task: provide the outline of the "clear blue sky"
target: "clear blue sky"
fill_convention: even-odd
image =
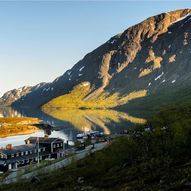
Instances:
[[[4,2],[0,1],[0,92],[2,93],[10,89],[17,88],[24,85],[34,85],[40,82],[47,81],[51,81],[58,76],[62,75],[66,70],[70,68],[87,53],[91,51],[106,41],[112,36],[141,21],[150,16],[158,14],[162,12],[183,8],[187,8],[191,7],[191,2],[187,1],[164,1],[158,2],[154,1],[149,1],[103,2],[99,1],[95,2],[65,2],[61,1],[55,2],[46,1],[38,2],[21,2]]]

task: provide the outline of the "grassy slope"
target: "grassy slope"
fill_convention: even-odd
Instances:
[[[152,127],[150,132],[144,131],[144,127],[138,127],[135,129],[130,130],[130,137],[125,137],[117,139],[106,149],[97,153],[91,155],[85,159],[78,162],[66,168],[41,177],[41,182],[31,184],[23,182],[2,187],[0,189],[5,191],[10,190],[20,191],[24,190],[33,191],[39,190],[43,191],[54,190],[83,190],[92,190],[129,191],[134,190],[138,191],[159,190],[190,190],[189,184],[191,181],[191,159],[191,143],[190,139],[191,133],[191,118],[191,106],[185,106],[183,107],[175,107],[164,109],[149,121]],[[83,177],[84,181],[83,183],[78,183],[78,177]],[[165,126],[167,129],[160,129]]]
[[[0,131],[0,138],[10,136],[26,134],[33,133],[39,131],[39,128],[38,128],[34,125],[37,124],[41,121],[39,119],[35,118],[17,117],[11,118],[11,117],[9,118],[0,118],[0,126],[1,124]]]
[[[85,100],[86,96],[91,92],[90,86],[77,85],[70,93],[55,98],[47,103],[42,107],[43,111],[47,112],[48,113],[50,108],[62,108],[69,109],[67,108],[74,109],[84,108],[99,109],[112,108],[119,105],[126,103],[131,100],[145,96],[146,96],[147,91],[146,90],[142,90],[135,92],[133,92],[129,94],[122,97],[120,97],[117,93],[110,95],[106,92],[102,93],[102,94],[95,98],[91,98],[90,100]]]
[[[150,114],[157,113],[160,109],[161,108],[171,106],[180,106],[189,104],[191,101],[191,88],[181,88],[177,91],[176,89],[165,90],[167,89],[161,89],[161,91],[151,95],[146,96],[136,100],[133,100],[126,104],[117,108],[118,109],[122,111],[128,111],[135,110],[139,110],[139,113],[142,114],[143,117],[145,117],[145,111]],[[130,111],[130,114],[133,114],[133,112],[131,113]]]

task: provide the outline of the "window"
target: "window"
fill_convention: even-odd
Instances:
[[[59,147],[59,144],[57,144],[57,147]]]
[[[32,151],[30,151],[30,154],[32,154]]]
[[[19,157],[19,153],[16,153],[16,157]]]
[[[14,154],[11,154],[11,158],[14,158]]]
[[[56,146],[57,145],[53,144],[53,148],[56,148]]]
[[[25,154],[28,155],[28,151],[26,151]]]
[[[25,153],[21,152],[21,156],[25,155],[23,154]]]
[[[61,143],[61,146],[63,146],[63,143]]]
[[[45,151],[45,148],[43,148],[43,151]]]

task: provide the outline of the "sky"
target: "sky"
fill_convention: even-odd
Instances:
[[[172,10],[184,8],[191,8],[191,1],[142,1],[137,1],[132,1],[81,1],[30,1],[0,1],[0,95],[8,90],[21,87],[25,85],[35,85],[41,82],[48,82],[52,81],[57,77],[63,74],[66,70],[70,68],[87,54],[108,40],[116,34],[122,32],[129,27],[151,16]]]

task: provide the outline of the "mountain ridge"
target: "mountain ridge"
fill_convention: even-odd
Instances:
[[[181,10],[173,11],[153,16],[129,28],[122,33],[114,36],[106,42],[88,54],[73,67],[51,83],[48,83],[41,87],[29,92],[21,98],[12,103],[13,106],[18,107],[22,106],[35,107],[47,106],[54,107],[54,104],[50,104],[52,99],[57,99],[57,97],[69,95],[77,87],[84,83],[89,83],[90,87],[87,94],[80,101],[86,101],[98,100],[103,97],[107,103],[107,97],[113,96],[117,94],[117,99],[111,100],[115,102],[119,99],[129,96],[133,92],[145,91],[147,93],[142,96],[153,94],[154,95],[162,89],[179,88],[181,85],[186,83],[188,88],[191,78],[191,68],[189,65],[190,51],[189,47],[190,39],[190,35],[189,31],[191,24],[190,16],[191,12],[191,9],[183,9]],[[128,103],[128,100],[122,103],[122,105]],[[80,103],[77,108],[81,107]],[[107,104],[103,107],[107,108]],[[70,99],[69,104],[72,103]]]

